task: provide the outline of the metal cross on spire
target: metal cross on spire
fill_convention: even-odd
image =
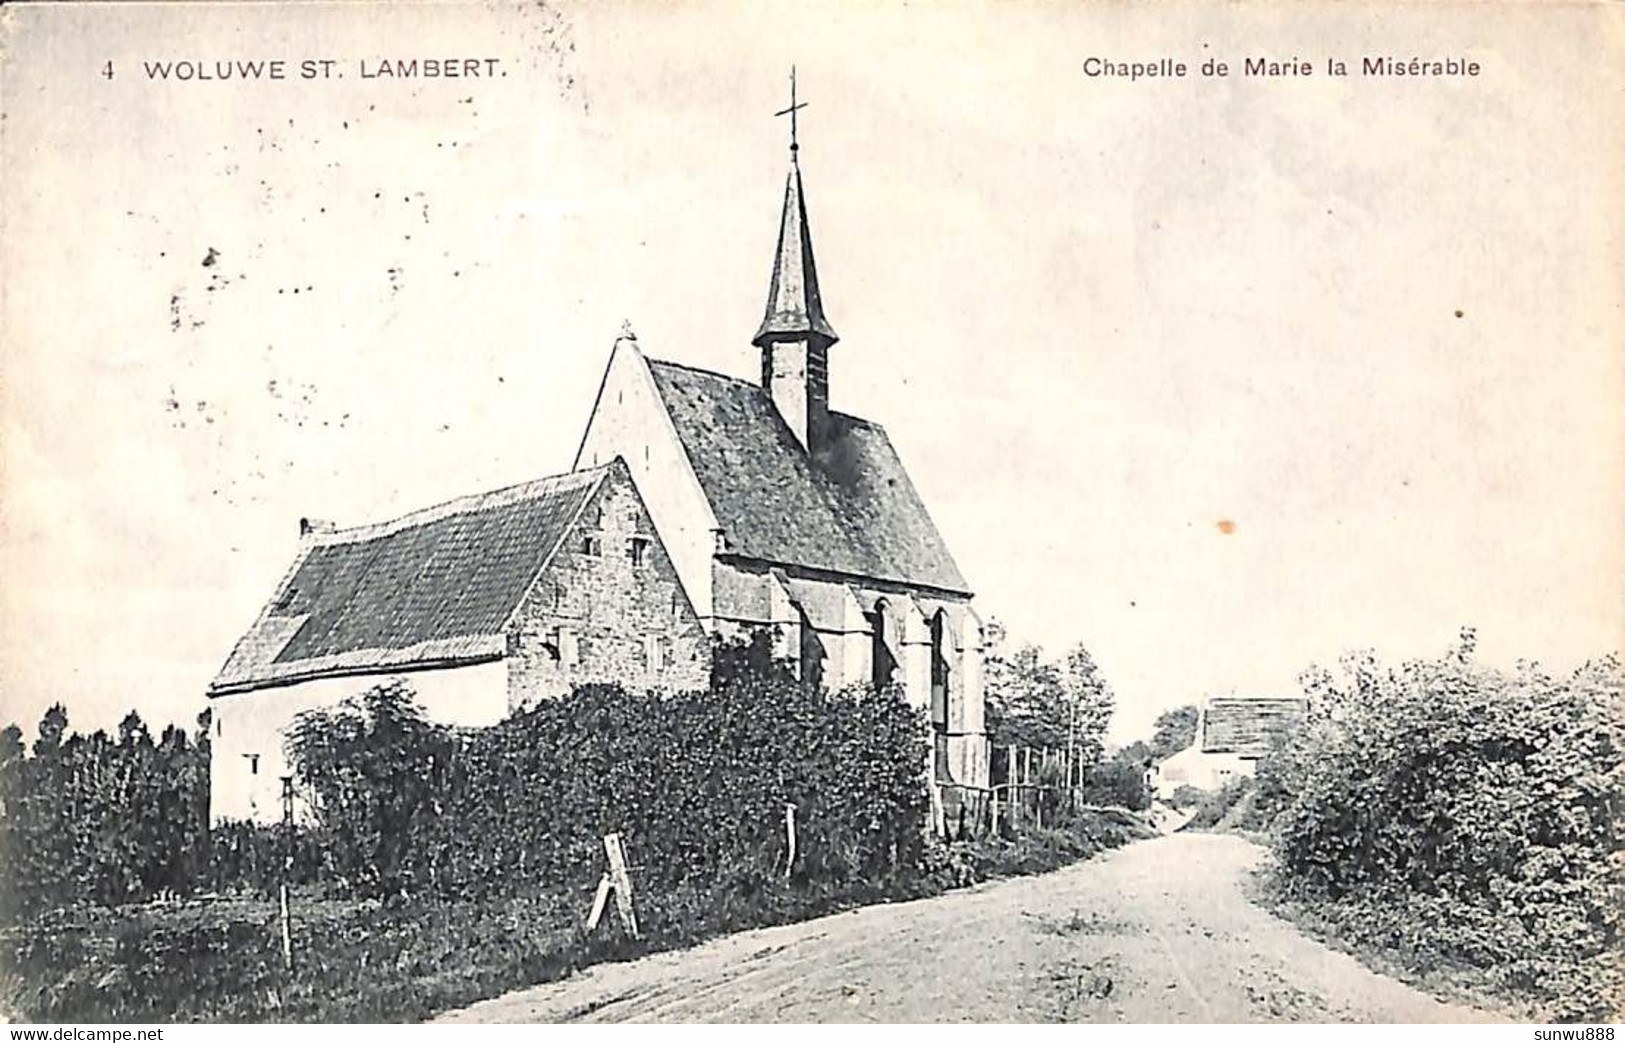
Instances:
[[[793,155],[799,148],[797,137],[797,110],[807,107],[807,103],[797,103],[795,66],[792,66],[790,77],[791,94],[790,99],[791,103],[789,107],[773,114],[777,117],[789,114],[791,129],[791,148]]]

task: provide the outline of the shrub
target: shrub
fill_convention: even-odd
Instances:
[[[1619,815],[1625,804],[1620,665],[1612,657],[1560,680],[1527,663],[1508,673],[1474,664],[1470,630],[1454,655],[1385,670],[1369,655],[1350,657],[1342,683],[1323,671],[1305,676],[1318,707],[1314,721],[1262,769],[1254,797],[1273,818],[1282,879],[1291,894],[1357,908],[1363,915],[1348,919],[1371,937],[1432,959],[1456,960],[1491,969],[1507,987],[1536,996],[1559,1018],[1599,1017],[1621,1009],[1620,973],[1616,958],[1624,906]]]
[[[709,691],[632,693],[610,686],[585,687],[479,731],[456,735],[424,721],[402,686],[376,690],[356,704],[304,716],[289,745],[330,872],[351,892],[362,895],[429,890],[458,894],[592,881],[604,868],[603,835],[618,831],[642,880],[661,891],[694,877],[715,879],[744,862],[800,879],[835,883],[884,878],[913,859],[925,824],[925,721],[895,690],[824,693],[743,648],[721,649]],[[795,806],[799,845],[794,866],[786,866],[785,807]]]
[[[1151,791],[1147,784],[1147,776],[1150,760],[1149,752],[1141,743],[1119,750],[1090,769],[1083,791],[1083,797],[1088,803],[1123,807],[1133,810],[1147,810],[1151,804]]]
[[[1228,779],[1217,791],[1209,792],[1197,791],[1201,797],[1192,816],[1184,828],[1193,830],[1218,829],[1221,824],[1234,819],[1233,811],[1254,791],[1254,780],[1243,775]]]
[[[1198,808],[1209,798],[1210,794],[1206,791],[1187,783],[1179,785],[1170,796],[1169,801],[1170,805],[1179,810]]]

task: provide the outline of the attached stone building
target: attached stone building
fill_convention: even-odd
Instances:
[[[211,802],[213,820],[279,818],[285,729],[301,711],[333,705],[391,678],[406,677],[431,720],[454,725],[487,727],[535,700],[563,694],[576,684],[611,681],[629,687],[702,688],[709,677],[709,643],[624,461],[615,458],[595,467],[449,502],[381,524],[340,530],[304,521],[297,557],[248,633],[240,640],[209,688],[213,718]]]
[[[898,684],[913,703],[929,710],[935,736],[934,773],[938,781],[986,785],[988,774],[982,667],[983,628],[971,604],[972,593],[882,426],[829,407],[829,359],[838,338],[823,309],[797,156],[793,150],[766,310],[753,342],[759,356],[759,380],[742,379],[645,356],[634,338],[622,337],[612,351],[575,465],[589,468],[620,456],[627,460],[704,627],[719,635],[766,628],[780,653],[796,662],[804,677],[830,687]]]

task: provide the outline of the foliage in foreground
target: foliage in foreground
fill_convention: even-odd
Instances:
[[[789,880],[765,857],[740,862],[708,881],[691,880],[664,890],[643,887],[642,873],[635,873],[642,941],[628,940],[609,920],[590,938],[580,927],[592,890],[565,886],[465,899],[428,896],[423,901],[314,899],[298,890],[293,901],[296,962],[291,974],[281,964],[274,902],[258,898],[233,898],[178,905],[56,911],[0,935],[0,1011],[36,1021],[411,1021],[527,985],[554,980],[592,963],[688,945],[720,933],[804,919],[883,899],[924,897],[986,879],[1044,872],[1148,835],[1148,828],[1130,815],[1085,812],[1065,830],[1038,830],[1015,839],[922,845],[916,863],[881,886],[854,880],[839,884]]]
[[[1613,1017],[1625,1002],[1619,958],[1625,909],[1625,840],[1619,815],[1625,810],[1625,722],[1620,664],[1612,657],[1557,678],[1530,663],[1508,673],[1475,663],[1472,631],[1464,631],[1460,648],[1440,659],[1386,667],[1369,654],[1346,657],[1341,678],[1317,669],[1304,676],[1317,710],[1308,727],[1260,765],[1257,780],[1229,785],[1199,810],[1193,826],[1269,830],[1276,850],[1283,897],[1313,904],[1343,935],[1408,957],[1419,966],[1453,963],[1477,968],[1507,994],[1532,998],[1554,1019]]]
[[[457,733],[425,721],[404,684],[375,689],[355,703],[301,717],[288,743],[302,791],[310,795],[319,876],[342,893],[363,897],[431,893],[463,895],[595,882],[604,867],[603,835],[616,831],[653,889],[666,890],[686,881],[715,879],[740,860],[761,859],[814,884],[887,879],[912,862],[925,828],[925,718],[895,690],[828,693],[809,687],[750,649],[720,649],[711,690],[693,693],[628,693],[612,687],[587,687],[475,732]],[[791,866],[784,820],[794,806],[799,843]]]
[[[201,715],[195,738],[175,726],[166,727],[156,741],[137,713],[127,714],[114,736],[100,730],[87,734],[70,733],[67,712],[59,703],[45,712],[30,752],[15,724],[0,730],[0,924],[45,909],[80,902],[112,904],[144,899],[162,893],[185,893],[214,874],[208,831],[209,715]]]

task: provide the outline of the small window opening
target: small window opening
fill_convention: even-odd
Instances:
[[[663,657],[662,640],[660,636],[652,634],[645,637],[645,663],[647,670],[650,674],[657,674],[663,667]]]
[[[260,755],[256,753],[243,754],[248,760],[251,775],[257,775],[259,766]]]
[[[645,537],[632,537],[628,543],[628,558],[635,567],[643,567],[647,564],[651,541]]]
[[[584,555],[594,557],[600,557],[602,553],[601,541],[599,537],[595,535],[587,535],[582,540],[580,552]]]

